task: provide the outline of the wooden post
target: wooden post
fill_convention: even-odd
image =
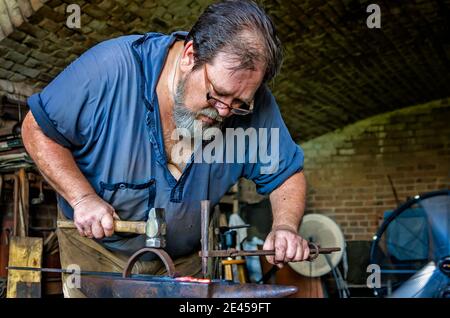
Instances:
[[[19,213],[21,222],[20,232],[20,236],[28,236],[29,220],[29,184],[27,175],[24,168],[21,168],[18,172],[19,182],[20,186],[19,205]]]
[[[42,264],[43,241],[42,238],[22,237],[11,237],[9,256],[9,266],[41,268]],[[7,298],[41,298],[41,271],[17,270],[8,270]]]

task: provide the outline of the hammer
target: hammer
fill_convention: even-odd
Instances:
[[[114,220],[114,232],[144,234],[146,235],[146,247],[163,248],[166,246],[166,237],[165,239],[167,225],[165,219],[165,210],[162,208],[152,208],[149,212],[147,221],[130,221]],[[68,229],[77,229],[73,221],[61,220],[57,220],[57,228]]]

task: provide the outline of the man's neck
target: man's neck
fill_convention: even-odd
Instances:
[[[169,51],[156,87],[162,131],[166,155],[169,162],[171,161],[170,153],[173,145],[176,141],[171,140],[171,135],[176,127],[173,118],[173,111],[174,101],[173,97],[175,93],[173,90],[173,83],[177,83],[179,76],[179,71],[176,71],[177,63],[184,47],[182,41],[176,41],[169,50]]]
[[[167,126],[169,124],[174,128],[175,125],[173,121],[173,107],[174,103],[173,96],[175,92],[172,91],[172,85],[174,81],[176,82],[175,74],[179,78],[179,72],[176,72],[175,68],[177,63],[178,58],[182,52],[183,44],[181,41],[176,41],[169,50],[168,55],[166,59],[159,79],[157,84],[156,89],[158,100],[161,119],[163,126]]]

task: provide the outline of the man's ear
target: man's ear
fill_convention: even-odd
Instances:
[[[194,56],[194,50],[193,41],[191,40],[185,44],[183,49],[182,56],[180,62],[180,68],[183,73],[191,72],[193,68],[195,63]]]

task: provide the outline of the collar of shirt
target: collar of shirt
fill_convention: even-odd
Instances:
[[[170,47],[177,40],[185,40],[188,34],[186,31],[177,31],[172,33],[169,37],[167,35],[160,33],[148,33],[132,43],[132,48],[134,49],[135,55],[141,65],[142,70],[145,80],[145,91],[146,99],[152,104],[154,104],[156,97],[156,86]]]
[[[168,54],[169,49],[176,40],[184,40],[188,33],[184,31],[177,31],[168,36],[161,33],[148,33],[132,43],[133,54],[140,66],[142,76],[140,89],[145,107],[149,110],[146,117],[146,122],[149,129],[149,137],[155,151],[156,160],[163,166],[167,166],[167,158],[165,151],[161,125],[158,101],[156,91],[156,87],[164,64]],[[190,168],[190,163],[187,164],[179,180],[175,179],[167,168],[166,176],[169,183],[174,189],[178,189],[177,184],[183,185]]]

